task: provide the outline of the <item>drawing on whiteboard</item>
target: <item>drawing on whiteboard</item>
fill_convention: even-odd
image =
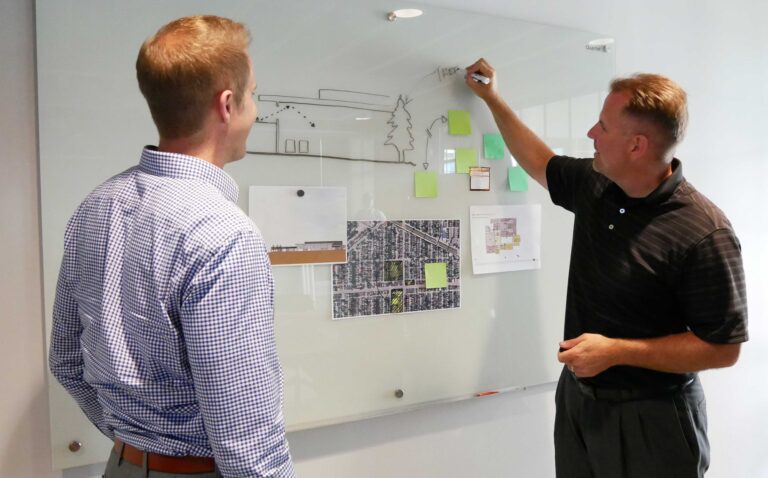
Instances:
[[[438,67],[434,73],[438,75],[438,80],[441,81],[446,78],[455,76],[458,73],[464,69],[460,67],[456,66],[450,67]]]
[[[416,166],[414,162],[408,160],[408,151],[414,151],[413,120],[409,105],[413,99],[411,94],[388,95],[354,90],[322,88],[317,90],[317,96],[292,96],[269,94],[258,95],[259,109],[263,114],[257,118],[248,141],[247,153],[255,155],[310,157]],[[441,82],[456,78],[463,69],[457,66],[439,67],[417,81],[411,90],[415,90],[425,80]],[[425,129],[426,154],[422,167],[429,170],[429,148],[436,124],[445,125],[449,120],[442,114]],[[386,147],[392,147],[396,155],[395,159],[387,159]],[[380,144],[375,141],[377,137],[384,139]]]
[[[428,128],[425,129],[426,135],[425,158],[425,162],[421,164],[426,171],[429,167],[429,141],[432,137],[432,130],[435,125],[439,120],[442,125],[447,124],[448,120],[445,115],[441,115],[441,116],[435,119]]]
[[[436,78],[438,83],[447,80],[453,80],[459,72],[464,71],[462,67],[454,66],[446,67],[438,66],[435,70],[420,78],[409,92],[408,96],[411,96],[425,80],[433,80]],[[445,115],[441,115],[430,123],[429,127],[425,128],[425,158],[422,166],[424,170],[428,170],[430,165],[429,160],[430,152],[429,150],[430,140],[433,136],[433,129],[436,124],[447,125],[448,119]]]
[[[348,263],[333,265],[332,291],[333,295],[332,314],[333,319],[456,308],[460,307],[460,220],[410,220],[406,221],[347,221]],[[445,275],[435,278],[429,276],[430,265],[445,265],[438,268]]]
[[[412,93],[421,85],[423,81],[428,79],[432,79],[432,77],[436,77],[438,82],[442,82],[444,80],[455,77],[458,72],[465,70],[457,66],[445,67],[438,66],[435,70],[420,78],[414,85],[411,89],[407,96],[411,96]]]
[[[398,161],[404,164],[406,151],[414,150],[413,143],[414,139],[411,133],[412,127],[411,116],[406,107],[411,100],[400,95],[398,98],[395,109],[387,123],[391,128],[384,145],[391,145],[396,149],[398,156]]]
[[[279,109],[269,115],[262,117],[257,117],[255,122],[263,122],[267,123],[266,119],[267,120],[285,111],[290,111],[294,112],[299,115],[304,119],[307,119],[308,124],[313,128],[316,126],[314,122],[308,119],[306,115],[305,115],[294,106],[292,105],[284,105]]]
[[[398,164],[416,166],[415,162],[407,161],[406,152],[413,150],[412,121],[407,106],[412,100],[401,94],[395,100],[392,96],[366,92],[337,89],[319,89],[316,97],[273,95],[266,94],[257,96],[260,111],[267,111],[257,118],[248,141],[247,154],[327,158],[343,160]],[[370,139],[380,127],[385,140],[380,146],[392,146],[398,155],[393,161],[375,157]],[[364,145],[357,148],[349,147],[350,143]],[[326,127],[325,136],[321,132],[325,121]],[[389,124],[389,133],[382,132]]]

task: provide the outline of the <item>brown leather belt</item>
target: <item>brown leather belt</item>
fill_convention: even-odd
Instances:
[[[114,450],[121,455],[122,459],[132,464],[140,467],[144,467],[144,455],[146,455],[146,462],[148,470],[161,472],[165,473],[188,474],[212,472],[215,470],[215,462],[213,458],[209,457],[183,456],[170,456],[149,452],[145,452],[128,444],[116,439],[114,445]]]

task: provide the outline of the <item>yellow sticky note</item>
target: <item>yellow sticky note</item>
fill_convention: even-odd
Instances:
[[[415,196],[418,198],[433,198],[437,197],[437,173],[433,171],[417,171],[415,174]]]
[[[469,112],[462,110],[448,110],[448,124],[449,134],[454,135],[471,135],[470,115]]]
[[[521,167],[517,166],[515,167],[510,167],[508,170],[508,182],[510,191],[516,191],[520,192],[528,190],[528,177],[525,171]]]
[[[423,266],[425,267],[424,272],[427,289],[441,288],[445,288],[448,286],[447,277],[447,263],[427,263]]]
[[[457,148],[455,151],[456,173],[460,173],[469,174],[469,168],[477,165],[477,154],[475,150],[470,148]]]

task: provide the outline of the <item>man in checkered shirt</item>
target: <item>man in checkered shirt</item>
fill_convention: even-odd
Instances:
[[[138,81],[159,132],[159,145],[143,149],[139,164],[99,185],[79,206],[67,225],[64,254],[56,294],[49,361],[52,372],[99,430],[115,442],[105,473],[106,478],[192,474],[197,477],[294,477],[294,472],[285,433],[282,411],[282,374],[277,357],[273,323],[274,286],[265,246],[257,228],[237,205],[238,186],[222,167],[245,156],[245,141],[258,113],[252,96],[256,89],[249,52],[250,34],[243,25],[221,17],[199,16],[178,19],[164,26],[142,45],[136,64]]]

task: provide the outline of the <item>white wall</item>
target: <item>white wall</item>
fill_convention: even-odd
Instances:
[[[29,477],[43,478],[56,476],[50,469],[50,448],[48,444],[48,411],[43,339],[41,293],[39,222],[38,218],[35,104],[33,1],[0,1],[0,286],[0,381],[5,391],[0,402],[0,475],[4,478]]]
[[[742,241],[748,282],[752,336],[735,368],[704,373],[702,379],[707,390],[713,458],[709,478],[768,477],[768,458],[764,450],[768,439],[768,392],[762,368],[768,354],[765,292],[768,288],[768,222],[758,197],[768,172],[768,156],[760,143],[768,131],[768,31],[763,24],[768,15],[768,3],[761,0],[674,0],[516,0],[473,0],[475,10],[612,34],[617,39],[617,68],[620,74],[643,70],[663,73],[679,81],[690,93],[691,122],[688,138],[679,152],[687,178],[719,204],[731,218]],[[1,164],[0,295],[0,377],[7,391],[0,403],[0,475],[4,478],[59,477],[63,474],[48,472],[49,462],[40,283],[37,172],[34,118],[33,0],[2,0],[0,7],[0,153]],[[551,386],[525,392],[445,405],[411,413],[292,434],[290,441],[301,477],[466,476],[553,477],[551,430],[554,412]],[[88,478],[100,476],[99,466],[64,471],[65,478]],[[427,0],[431,4],[464,8],[463,0]]]

